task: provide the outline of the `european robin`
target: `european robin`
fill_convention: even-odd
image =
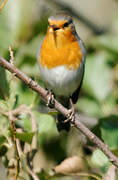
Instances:
[[[84,67],[86,54],[86,50],[84,45],[82,41],[78,35],[75,28],[73,21],[71,17],[67,15],[56,15],[48,18],[48,25],[47,32],[41,44],[38,54],[38,60],[40,71],[40,75],[46,87],[49,91],[50,92],[52,91],[57,99],[66,107],[69,108],[70,102],[72,103],[70,104],[75,104],[77,102],[82,83],[84,74]],[[65,119],[64,115],[58,114],[57,121],[57,127],[59,131],[64,130],[68,131],[70,128],[70,121],[65,120]]]

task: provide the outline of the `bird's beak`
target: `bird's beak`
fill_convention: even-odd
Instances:
[[[49,31],[53,36],[55,44],[57,47],[57,42],[56,37],[57,37],[55,29],[56,28],[58,27],[55,25],[49,25],[48,29],[49,27]]]
[[[60,29],[55,25],[49,25],[49,31],[54,33],[57,29]]]
[[[54,31],[54,27],[50,25],[49,28],[49,32],[53,33]]]

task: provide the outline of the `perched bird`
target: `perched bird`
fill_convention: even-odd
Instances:
[[[76,103],[78,99],[79,94],[83,79],[84,71],[84,67],[86,54],[86,50],[84,45],[77,33],[72,19],[71,17],[67,15],[60,14],[58,15],[52,16],[48,18],[48,27],[47,32],[40,46],[40,48],[38,54],[38,61],[40,70],[40,74],[45,85],[48,90],[53,92],[55,96],[65,107],[69,108],[70,102],[72,103]],[[69,131],[70,127],[70,121],[65,121],[65,117],[63,115],[59,114],[58,113],[57,122],[57,127],[59,131],[64,130]]]

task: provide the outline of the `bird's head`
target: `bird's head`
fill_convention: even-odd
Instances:
[[[82,55],[81,46],[80,48],[78,37],[76,33],[74,24],[71,17],[66,15],[59,14],[59,15],[49,17],[48,22],[49,23],[47,32],[42,44],[41,49],[40,63],[44,66],[51,68],[56,66],[65,65],[70,69],[77,68],[80,64],[82,59]]]
[[[67,36],[65,35],[69,36],[71,34],[69,33],[74,33],[75,31],[75,29],[72,18],[71,17],[67,15],[60,14],[58,15],[52,16],[48,18],[48,33],[52,33],[56,36],[57,35],[63,35]]]

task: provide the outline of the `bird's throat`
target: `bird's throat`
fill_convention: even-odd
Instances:
[[[68,42],[69,41],[67,36],[63,33],[61,32],[56,32],[54,31],[48,35],[48,39],[52,45],[53,49],[54,47],[57,48],[63,48]]]
[[[57,66],[64,65],[68,67],[70,69],[77,69],[81,62],[82,58],[82,52],[77,39],[75,37],[71,32],[65,32],[61,31],[55,32],[51,31],[53,32],[48,32],[44,40],[43,41],[40,53],[40,58],[39,60],[43,67],[44,66],[45,66],[49,68],[53,68]]]

